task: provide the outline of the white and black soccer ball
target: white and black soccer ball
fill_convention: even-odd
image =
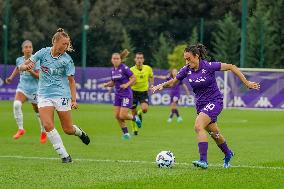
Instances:
[[[158,167],[161,168],[172,168],[172,166],[173,166],[175,162],[175,158],[174,154],[170,151],[161,151],[156,157],[156,162]]]

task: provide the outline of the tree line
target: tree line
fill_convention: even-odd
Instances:
[[[209,51],[208,59],[231,63],[239,66],[240,53],[241,13],[241,0],[181,0],[177,1],[167,0],[145,0],[141,1],[121,0],[89,0],[88,13],[87,48],[87,66],[111,66],[110,57],[113,52],[118,52],[127,47],[132,54],[126,61],[128,65],[133,65],[133,54],[139,51],[145,54],[146,63],[154,67],[167,69],[171,67],[181,67],[184,63],[182,55],[184,46],[200,42],[200,18],[204,19],[204,43]],[[42,0],[38,1],[30,0],[23,1],[13,0],[10,4],[9,30],[8,39],[9,54],[8,63],[15,64],[15,58],[21,55],[21,44],[26,38],[33,42],[35,51],[50,45],[52,36],[58,27],[64,28],[70,34],[75,51],[71,54],[77,67],[81,65],[82,32],[83,28],[82,24],[84,5],[84,0]],[[280,11],[284,10],[284,0],[269,1],[265,0],[249,0],[248,5],[247,30],[246,67],[284,68],[284,14]],[[0,24],[3,25],[5,0],[0,0],[1,19]],[[3,61],[3,37],[1,37],[1,49],[0,60]],[[3,36],[3,27],[0,31],[0,35]]]

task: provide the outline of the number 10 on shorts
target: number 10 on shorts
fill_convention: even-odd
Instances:
[[[206,111],[213,110],[215,106],[215,104],[211,103],[209,103],[209,105],[208,103],[204,109]]]

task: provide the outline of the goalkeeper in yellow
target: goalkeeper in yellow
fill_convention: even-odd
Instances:
[[[148,111],[149,101],[148,91],[149,89],[149,83],[151,88],[152,85],[153,87],[154,81],[153,72],[151,67],[143,64],[144,62],[144,54],[140,52],[137,52],[135,56],[135,65],[129,69],[133,72],[136,77],[136,83],[131,87],[133,92],[133,99],[132,114],[134,115],[138,115],[142,123],[142,113],[146,113]],[[132,122],[132,126],[134,135],[138,135],[138,131],[137,127],[134,122]],[[137,107],[140,102],[140,107],[137,111]]]

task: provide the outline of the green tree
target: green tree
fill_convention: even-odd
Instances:
[[[187,45],[185,44],[179,44],[181,45],[177,45],[174,49],[172,53],[168,55],[168,61],[170,65],[171,68],[176,68],[178,69],[182,67],[183,65],[184,67],[185,62],[183,57],[184,49],[185,49]]]
[[[240,37],[240,33],[239,22],[235,20],[231,12],[227,13],[229,14],[226,14],[223,20],[219,20],[216,25],[217,26],[217,30],[212,33],[212,37],[213,51],[212,56],[213,54],[214,59],[220,61],[230,63],[237,65],[239,65],[239,51]]]
[[[128,65],[130,67],[134,65],[134,59],[135,55],[134,54],[135,48],[132,43],[130,37],[125,29],[123,29],[123,42],[121,47],[123,48],[121,49],[126,49],[128,50],[130,54],[128,56],[125,61],[126,65]]]
[[[192,30],[191,35],[189,40],[189,44],[186,45],[190,45],[198,43],[199,39],[198,41],[198,33],[196,25]]]
[[[169,54],[171,50],[171,46],[168,39],[165,37],[163,33],[161,33],[159,37],[156,49],[154,51],[153,57],[155,62],[154,67],[160,68],[163,69],[168,69],[169,67],[168,58],[167,60],[168,54]]]
[[[275,34],[275,28],[272,23],[271,16],[272,18],[272,10],[270,6],[266,6],[264,2],[258,1],[256,5],[256,9],[253,14],[248,20],[248,42],[247,59],[247,63],[246,67],[272,67],[273,63],[277,61],[277,58],[275,52],[278,48],[275,42],[277,37]]]

